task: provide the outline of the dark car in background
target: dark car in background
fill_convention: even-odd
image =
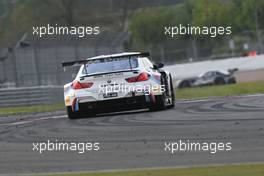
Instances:
[[[213,85],[217,85],[230,84],[234,84],[236,83],[236,79],[233,73],[239,70],[236,68],[234,69],[230,69],[226,71],[216,70],[218,71],[209,71],[202,74],[197,77],[194,77],[185,79],[178,81],[177,86],[177,87],[181,89],[182,88],[195,87]]]

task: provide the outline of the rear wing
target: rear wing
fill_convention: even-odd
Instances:
[[[233,74],[239,70],[238,68],[234,68],[232,69],[228,69],[228,72],[231,74]]]
[[[87,63],[88,60],[84,59],[86,60],[82,60],[74,61],[64,62],[62,63],[62,67],[73,66],[79,66],[83,64]]]
[[[92,60],[97,60],[111,58],[115,58],[130,57],[139,56],[146,57],[150,56],[150,53],[148,52],[142,52],[137,53],[127,53],[111,55],[104,55],[96,57],[94,57],[82,60],[72,61],[68,62],[64,62],[62,63],[62,67],[73,66],[80,66],[87,63],[88,62]]]

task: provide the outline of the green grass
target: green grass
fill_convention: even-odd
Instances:
[[[195,88],[177,89],[176,92],[176,98],[179,99],[188,99],[205,98],[210,97],[229,96],[251,94],[264,93],[264,81],[259,81],[255,82],[240,83],[229,85],[214,86],[200,87]]]
[[[61,104],[42,105],[29,106],[17,107],[0,108],[0,115],[13,115],[17,114],[30,113],[45,112],[49,112],[59,110],[61,110],[65,108],[64,104],[61,103]]]
[[[225,166],[203,167],[184,168],[166,169],[153,169],[138,171],[132,171],[116,172],[112,172],[90,173],[78,173],[60,174],[56,174],[44,175],[47,176],[263,176],[264,174],[264,164],[254,164],[250,165],[229,165]]]

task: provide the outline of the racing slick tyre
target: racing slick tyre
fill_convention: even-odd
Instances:
[[[181,82],[178,87],[180,89],[186,88],[190,88],[191,86],[190,82],[186,80],[182,82]]]
[[[149,109],[151,110],[149,111],[157,111],[166,109],[166,98],[165,94],[163,94],[161,95],[155,96],[155,103],[152,103]]]
[[[216,86],[217,85],[221,85],[225,84],[225,80],[223,78],[217,77],[219,78],[216,78],[214,82]]]
[[[171,75],[169,75],[170,79],[170,86],[171,96],[170,94],[171,98],[170,96],[172,102],[170,103],[172,104],[167,107],[169,108],[174,108],[175,106],[175,94],[174,90],[173,83]]]
[[[236,83],[236,79],[234,78],[232,78],[228,80],[228,84],[235,84]]]
[[[167,108],[166,103],[166,92],[163,92],[162,95],[159,95],[155,96],[155,102],[151,103],[151,105],[149,109],[151,110],[149,111],[154,111],[163,110]],[[164,85],[164,79],[165,78],[161,77],[161,85]]]
[[[72,107],[71,106],[67,106],[66,108],[67,114],[69,119],[77,119],[87,117],[92,117],[94,114],[85,113],[81,111],[75,112],[72,111]]]
[[[84,117],[82,116],[84,115],[80,112],[74,112],[72,111],[72,107],[71,106],[67,106],[66,108],[67,114],[69,119],[76,119]]]

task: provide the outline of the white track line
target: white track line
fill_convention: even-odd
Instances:
[[[176,103],[181,104],[192,103],[201,102],[212,101],[220,99],[224,99],[229,98],[227,99],[234,98],[245,98],[256,97],[260,97],[264,96],[264,94],[250,94],[246,95],[232,96],[220,97],[222,96],[209,98],[199,99],[188,99],[180,100],[177,102],[176,100]]]
[[[6,123],[0,124],[0,128],[2,126],[12,126],[25,124],[32,123],[36,121],[40,121],[45,120],[53,119],[66,118],[66,115],[62,115],[60,116],[45,117],[44,117],[36,119],[23,121],[15,122]]]

